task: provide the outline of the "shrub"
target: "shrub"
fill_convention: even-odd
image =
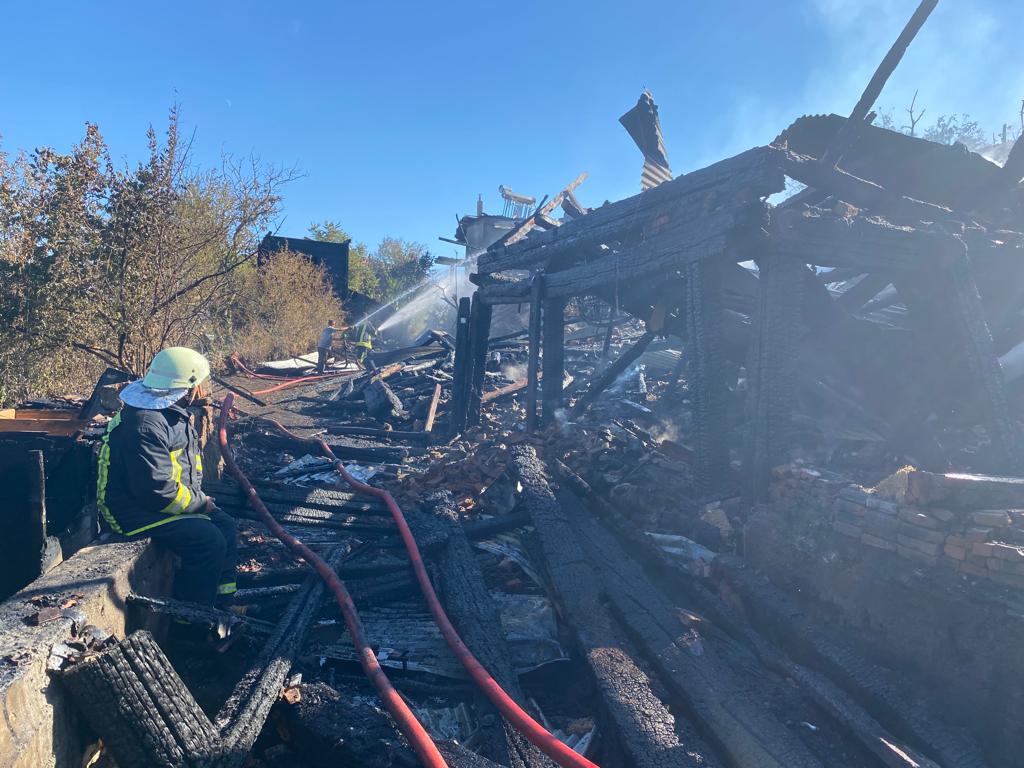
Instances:
[[[239,327],[234,350],[249,360],[262,360],[282,358],[308,353],[315,349],[318,338],[329,318],[341,325],[343,312],[339,299],[334,295],[325,269],[312,263],[305,255],[282,249],[263,260],[259,269],[239,274],[239,306],[236,321]]]

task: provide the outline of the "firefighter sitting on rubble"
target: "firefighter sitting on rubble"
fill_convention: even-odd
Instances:
[[[206,605],[232,603],[235,591],[236,525],[231,517],[216,507],[213,500],[202,492],[202,466],[200,442],[187,406],[205,397],[203,385],[210,373],[209,363],[200,353],[180,346],[164,349],[155,356],[145,377],[126,386],[119,396],[125,407],[110,421],[100,449],[97,486],[97,506],[107,524],[115,532],[132,539],[149,537],[165,546],[180,558],[180,569],[175,578],[175,598]]]

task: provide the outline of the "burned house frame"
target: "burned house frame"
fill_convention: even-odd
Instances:
[[[1024,151],[1019,142],[1002,168],[960,147],[943,146],[833,115],[801,118],[770,144],[660,184],[633,197],[567,216],[561,223],[538,213],[479,257],[473,280],[480,288],[460,313],[461,346],[455,420],[477,418],[491,306],[506,304],[531,305],[529,393],[540,391],[543,421],[565,406],[562,384],[565,304],[574,297],[596,296],[646,322],[647,333],[591,383],[576,405],[578,411],[621,373],[657,334],[679,336],[685,351],[699,494],[719,491],[729,478],[726,378],[742,366],[747,376],[743,459],[746,490],[751,499],[763,497],[770,467],[783,460],[790,443],[799,387],[825,389],[832,404],[861,412],[889,444],[942,469],[928,417],[955,408],[970,409],[987,434],[991,449],[980,460],[987,471],[1019,471],[1020,449],[1014,421],[1007,414],[1005,384],[997,355],[1020,340],[1018,291],[1024,223],[1016,188],[1024,171]],[[862,309],[891,284],[908,322],[897,330],[874,321]],[[787,176],[806,187],[777,206],[767,198],[783,190]],[[528,398],[528,419],[534,420],[536,395]],[[842,166],[828,158],[842,144]],[[831,292],[827,286],[842,280],[844,290]]]

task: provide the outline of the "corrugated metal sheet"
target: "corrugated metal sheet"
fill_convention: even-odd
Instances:
[[[672,179],[672,177],[661,131],[657,107],[650,92],[645,90],[641,95],[635,107],[620,117],[619,121],[631,136],[643,154],[645,160],[641,176],[641,186],[644,191]]]

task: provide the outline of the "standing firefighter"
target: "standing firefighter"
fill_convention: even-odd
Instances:
[[[317,347],[318,356],[317,369],[317,373],[322,374],[325,372],[329,354],[334,342],[334,334],[339,330],[335,325],[335,320],[329,320],[326,326],[322,332]]]
[[[180,569],[175,578],[175,598],[207,605],[232,603],[235,591],[236,527],[233,518],[215,507],[214,500],[202,492],[202,464],[200,443],[187,406],[204,395],[202,385],[210,374],[209,364],[201,354],[185,347],[170,347],[156,354],[145,377],[126,386],[119,396],[125,407],[110,421],[100,451],[97,486],[97,506],[110,529],[131,539],[149,537],[165,546],[181,558]]]
[[[368,355],[372,352],[373,346],[372,342],[373,336],[372,330],[368,322],[364,322],[358,326],[358,333],[357,338],[354,344],[357,359],[360,364],[364,363]]]

